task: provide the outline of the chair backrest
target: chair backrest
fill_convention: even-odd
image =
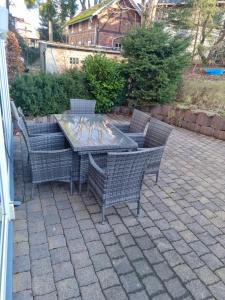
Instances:
[[[148,126],[145,138],[144,147],[150,148],[154,147],[165,146],[167,142],[168,138],[170,134],[173,129],[173,127],[164,122],[161,121],[154,118],[152,118]]]
[[[96,100],[77,99],[76,99],[70,99],[70,113],[79,114],[94,114],[95,112]]]
[[[30,147],[29,136],[27,130],[27,128],[24,121],[22,117],[21,116],[18,122],[18,125],[19,129],[23,136],[25,143],[27,147],[28,153],[31,149]]]
[[[17,121],[18,122],[20,117],[19,114],[19,113],[15,104],[14,101],[11,100],[10,102],[11,110],[12,117],[13,121]]]
[[[150,157],[151,157],[152,149],[145,149],[140,151],[128,152],[108,153],[107,158],[107,164],[106,168],[107,176],[107,189],[112,195],[116,193],[121,194],[119,195],[130,194],[132,191],[137,194],[140,190],[146,165],[146,161],[149,161]]]
[[[131,120],[129,130],[130,132],[139,133],[144,132],[145,128],[151,117],[151,116],[143,112],[136,109],[134,109]]]

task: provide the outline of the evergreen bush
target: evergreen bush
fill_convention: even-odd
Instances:
[[[181,37],[172,35],[160,24],[153,24],[150,28],[138,27],[131,30],[122,40],[123,56],[127,58],[127,62],[124,66],[128,77],[128,96],[136,104],[157,102],[161,103],[168,102],[174,99],[180,82],[182,78],[182,74],[189,61],[189,57],[186,50],[189,44],[189,40]]]

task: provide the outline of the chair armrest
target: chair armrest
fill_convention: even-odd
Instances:
[[[97,165],[93,158],[91,154],[89,154],[89,156],[90,168],[94,169],[95,172],[102,177],[105,177],[105,171]]]
[[[110,122],[113,126],[117,127],[119,130],[125,133],[128,133],[129,132],[130,122],[120,122],[112,121],[114,122]]]
[[[51,123],[35,123],[27,122],[27,128],[30,136],[31,135],[44,134],[51,133],[55,133],[60,131],[59,127],[57,122]]]
[[[29,139],[32,151],[42,150],[43,151],[48,151],[61,150],[65,148],[66,142],[65,136],[61,133],[57,133],[53,134],[53,133],[49,135],[39,135],[30,137]]]
[[[142,148],[144,145],[145,138],[145,134],[143,133],[127,133],[125,134],[137,143],[139,148]]]
[[[36,151],[31,150],[29,154],[30,156],[30,160],[32,168],[38,168],[42,169],[46,168],[50,169],[71,168],[72,171],[73,157],[73,153],[72,149],[68,148],[67,149],[48,151]]]

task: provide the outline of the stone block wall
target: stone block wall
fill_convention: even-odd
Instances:
[[[208,114],[202,111],[193,111],[189,109],[181,108],[169,105],[157,105],[150,107],[139,107],[140,110],[150,113],[154,117],[165,122],[175,126],[187,129],[195,132],[214,137],[218,139],[225,140],[225,117],[220,116],[217,114]],[[119,107],[114,110],[115,113],[130,114],[132,113],[132,110],[126,107]]]

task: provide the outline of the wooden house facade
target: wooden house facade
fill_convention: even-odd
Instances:
[[[141,13],[139,7],[131,0],[105,0],[99,4],[94,6],[87,10],[83,11],[76,16],[69,20],[68,25],[68,43],[72,45],[83,46],[96,46],[119,49],[121,45],[120,42],[122,36],[133,26],[139,26],[141,23]]]

